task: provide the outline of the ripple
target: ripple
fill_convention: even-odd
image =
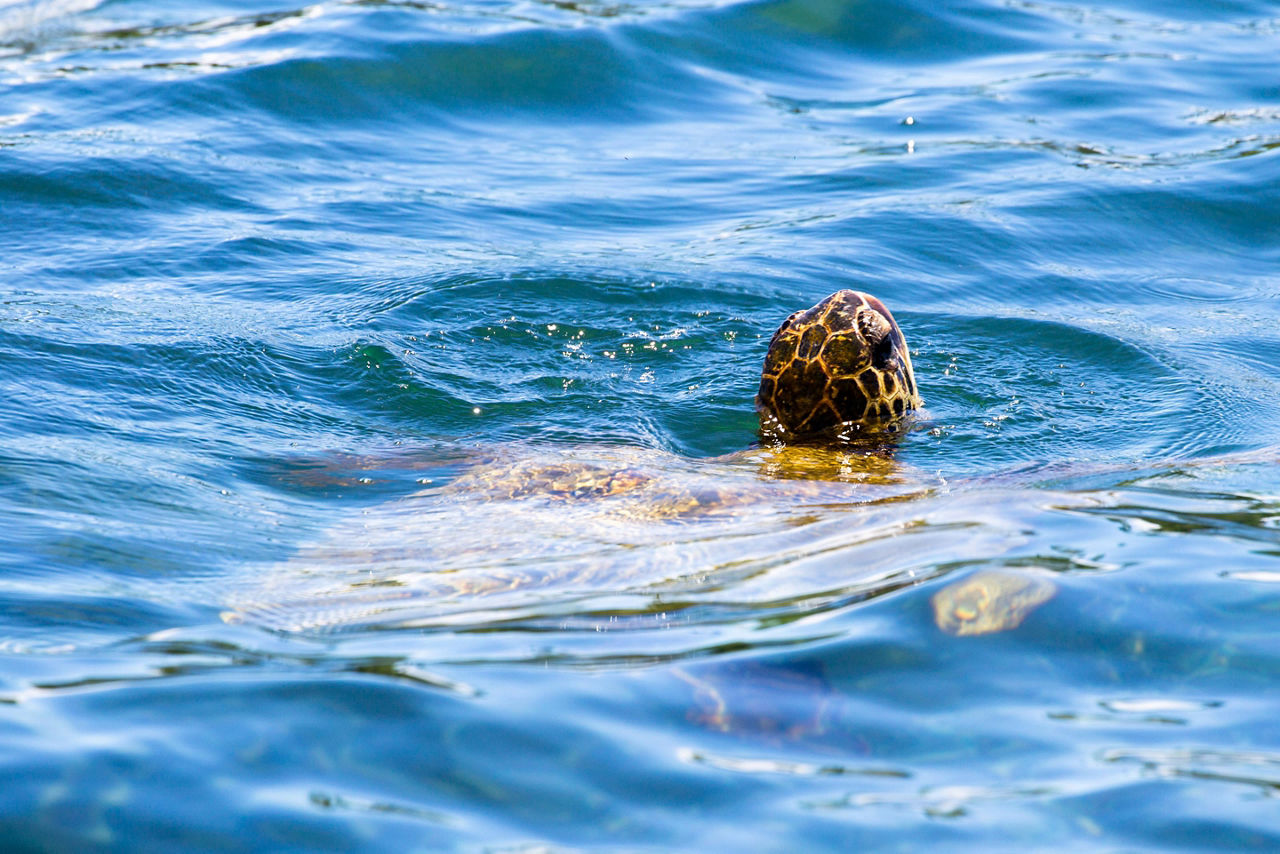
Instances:
[[[943,448],[951,459],[964,459],[965,447],[973,447],[980,456],[966,461],[987,466],[997,461],[1088,458],[1105,445],[1110,453],[1136,457],[1182,437],[1167,416],[1196,407],[1196,393],[1166,365],[1129,341],[1080,325],[1042,321],[1030,318],[952,317],[928,319],[913,338],[913,356],[936,442],[912,448],[921,454]]]
[[[847,849],[852,821],[863,848],[1277,848],[1274,716],[1280,337],[1275,9],[1254,0],[1210,4],[780,0],[206,0],[189,3],[0,0],[0,250],[7,284],[0,308],[0,749],[7,778],[0,815],[10,847],[34,850],[184,844],[191,849],[662,849]],[[843,286],[875,291],[903,322],[929,409],[890,457],[818,459],[756,443],[753,395],[768,337],[782,318]],[[1043,577],[1058,592],[1018,625],[972,640],[938,627],[935,600],[971,617],[983,603],[935,598],[1003,575]]]
[[[1247,124],[1257,122],[1280,122],[1280,110],[1260,107],[1232,110],[1218,110],[1204,109],[1196,110],[1187,117],[1188,121],[1198,124]]]
[[[1231,284],[1220,280],[1206,279],[1178,276],[1170,276],[1152,280],[1146,283],[1151,292],[1159,296],[1181,300],[1211,302],[1233,302],[1250,298],[1249,292],[1235,284]]]
[[[36,49],[37,45],[70,28],[71,24],[68,19],[102,5],[103,0],[6,0],[0,6],[0,48],[14,48],[27,53]]]
[[[1052,720],[1107,725],[1124,724],[1185,726],[1202,722],[1196,713],[1217,709],[1225,705],[1219,700],[1184,700],[1173,697],[1148,697],[1144,698],[1128,698],[1096,701],[1102,712],[1059,712],[1048,715]]]
[[[885,806],[912,809],[932,819],[962,819],[984,804],[1010,801],[1045,800],[1062,793],[1056,786],[974,786],[954,785],[950,786],[925,787],[914,793],[857,793],[837,801],[812,804],[818,809],[858,808],[862,809]]]
[[[737,773],[752,775],[815,776],[843,776],[848,775],[873,777],[908,778],[912,776],[909,772],[890,768],[869,768],[853,767],[841,764],[822,764],[791,761],[783,759],[739,757],[710,754],[684,748],[677,752],[677,758],[684,762]]]
[[[1280,583],[1280,571],[1273,571],[1260,570],[1256,571],[1225,571],[1222,573],[1223,577],[1231,578],[1243,581],[1265,583]]]
[[[1178,777],[1258,788],[1269,794],[1280,792],[1280,755],[1264,752],[1173,749],[1113,749],[1102,752],[1099,757],[1102,762],[1138,765],[1143,773],[1161,777]]]

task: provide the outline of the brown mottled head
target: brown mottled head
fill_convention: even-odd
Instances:
[[[876,297],[850,290],[838,291],[807,310],[790,315],[774,335],[765,358],[757,404],[765,437],[786,441],[813,438],[835,438],[844,434],[884,429],[921,404],[905,339],[888,309]]]

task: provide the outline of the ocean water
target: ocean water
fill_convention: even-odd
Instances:
[[[308,6],[255,0],[0,0],[0,823],[6,851],[215,851],[946,850],[1277,851],[1280,847],[1280,7],[1276,2],[800,0],[323,0]],[[753,398],[768,337],[784,317],[841,287],[872,291],[892,308],[908,339],[926,407],[890,457],[807,467],[758,446]],[[934,610],[948,592],[999,573],[1053,594],[985,635],[949,633]],[[646,479],[639,493],[568,500],[544,488],[548,473],[586,466]]]

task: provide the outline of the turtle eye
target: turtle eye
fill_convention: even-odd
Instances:
[[[893,334],[886,333],[873,345],[872,354],[872,363],[877,369],[884,370],[888,370],[893,360],[894,350]]]
[[[892,323],[879,312],[872,310],[860,311],[857,318],[859,330],[871,349],[871,360],[874,367],[880,370],[892,370],[894,358],[894,329]]]

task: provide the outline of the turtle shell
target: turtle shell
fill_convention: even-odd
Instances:
[[[886,306],[874,296],[851,290],[839,290],[809,309],[790,315],[773,335],[765,359],[756,402],[764,435],[783,442],[819,438],[842,438],[885,429],[921,405],[904,336]]]

